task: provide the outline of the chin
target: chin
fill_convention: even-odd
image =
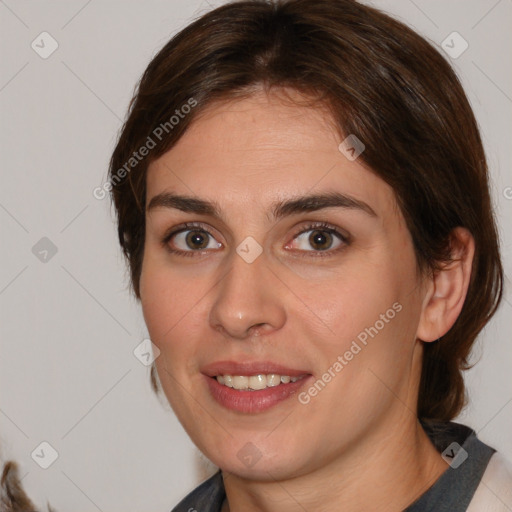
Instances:
[[[267,456],[253,445],[248,443],[239,450],[233,453],[232,449],[227,453],[220,453],[216,450],[215,454],[208,458],[223,471],[234,474],[240,478],[265,482],[269,482],[292,478],[307,472],[306,468],[307,464],[300,464],[298,460],[292,459],[293,449],[289,448],[289,451],[278,450]]]

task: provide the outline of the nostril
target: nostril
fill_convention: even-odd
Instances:
[[[261,324],[257,324],[252,327],[251,326],[251,331],[255,331],[253,333],[254,338],[260,336],[261,332],[260,331],[260,327],[264,327],[265,323],[259,323]]]

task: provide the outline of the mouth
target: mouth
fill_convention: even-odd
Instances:
[[[227,375],[219,375],[212,377],[217,380],[218,383],[229,388],[232,388],[239,391],[244,390],[255,391],[280,386],[291,382],[294,383],[306,377],[309,374],[304,374],[300,376],[295,376],[275,374],[260,374],[248,376],[244,375]]]
[[[225,408],[230,410],[248,414],[260,413],[281,404],[294,395],[313,378],[312,374],[304,370],[291,369],[283,366],[268,362],[252,363],[239,363],[227,361],[212,364],[202,369],[210,395],[218,403]]]

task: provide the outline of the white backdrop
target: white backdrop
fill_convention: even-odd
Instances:
[[[2,186],[0,191],[1,253],[0,278],[0,400],[0,449],[2,458],[18,460],[25,488],[39,507],[49,501],[59,512],[76,511],[133,512],[143,510],[168,512],[182,497],[215,469],[204,460],[182,429],[168,405],[155,397],[149,386],[149,370],[132,353],[147,334],[139,308],[128,292],[127,279],[108,199],[96,200],[91,191],[105,181],[108,161],[137,80],[153,56],[177,30],[218,3],[195,0],[152,0],[148,1],[92,0],[54,1],[0,0],[1,65],[0,96]],[[395,15],[439,45],[456,30],[470,46],[451,60],[465,87],[480,124],[493,177],[493,190],[502,236],[505,267],[511,277],[511,244],[512,176],[511,169],[512,51],[512,0],[376,0],[369,3]],[[505,302],[476,345],[475,358],[481,361],[466,376],[471,403],[457,421],[473,426],[480,438],[512,460],[512,393],[511,294],[509,280]],[[451,37],[452,56],[464,49],[464,40]]]

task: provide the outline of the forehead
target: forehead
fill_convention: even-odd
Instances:
[[[214,103],[208,107],[192,122],[187,131],[172,149],[150,164],[147,177],[148,202],[155,195],[167,190],[211,200],[228,208],[247,210],[251,206],[260,207],[289,197],[334,190],[371,204],[372,208],[382,213],[396,206],[393,190],[373,172],[365,167],[360,159],[350,160],[338,148],[343,139],[325,108],[316,108],[260,92],[247,98]]]

